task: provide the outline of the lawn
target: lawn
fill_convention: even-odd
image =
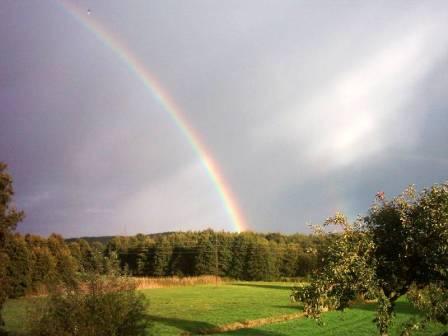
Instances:
[[[150,289],[141,291],[150,299],[150,307],[149,312],[154,322],[152,334],[157,336],[170,335],[178,335],[188,333],[194,334],[203,329],[208,329],[230,323],[291,314],[299,312],[297,305],[290,303],[289,298],[291,284],[283,283],[253,282],[237,282],[218,286],[206,285],[187,287]],[[346,335],[350,333],[354,335],[374,335],[376,331],[375,326],[372,322],[375,313],[373,305],[359,305],[343,313],[333,312],[324,314],[325,326],[319,326],[313,321],[305,319],[300,319],[282,323],[277,323],[246,329],[224,333],[219,335],[272,336],[305,335]],[[5,320],[8,330],[22,331],[26,307],[32,301],[25,299],[8,301],[4,311]],[[404,299],[397,304],[398,311],[396,327],[402,322],[416,313]],[[448,331],[448,329],[435,326],[419,335],[433,335],[435,331]],[[391,335],[399,335],[395,331]]]
[[[358,305],[343,312],[330,312],[323,314],[323,325],[318,325],[315,321],[305,318],[288,322],[265,325],[257,328],[242,329],[237,331],[215,334],[215,336],[284,336],[291,336],[295,335],[306,336],[316,335],[329,336],[343,336],[350,335],[357,336],[378,335],[376,327],[373,321],[375,314],[375,305],[371,304],[367,305]],[[397,313],[390,335],[393,336],[399,336],[402,323],[418,313],[403,299],[396,304]],[[444,332],[448,332],[448,328],[440,325],[431,324],[427,329],[415,332],[414,336],[420,336],[439,335]]]

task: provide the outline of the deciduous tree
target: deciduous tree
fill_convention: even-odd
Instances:
[[[9,287],[8,274],[8,268],[9,260],[6,248],[12,233],[16,226],[24,217],[24,212],[16,210],[12,203],[14,193],[13,188],[13,181],[11,176],[7,171],[7,165],[0,161],[0,328],[3,323],[1,316],[1,310],[4,303],[8,296]]]
[[[438,310],[426,309],[426,320],[435,320],[447,324],[446,318],[440,318],[448,313],[446,303],[439,301],[447,297],[448,285],[448,184],[440,184],[424,190],[418,194],[413,187],[408,188],[403,194],[389,201],[381,194],[366,216],[350,224],[343,215],[339,214],[327,220],[325,225],[334,224],[341,228],[340,232],[328,248],[323,268],[313,276],[310,286],[295,288],[293,294],[296,299],[304,302],[304,309],[309,316],[316,317],[326,308],[345,309],[356,295],[367,295],[378,300],[377,323],[380,334],[386,335],[393,315],[395,301],[401,296],[408,293],[412,287],[419,294],[413,295],[413,302],[419,307],[429,307],[428,302]],[[320,234],[325,235],[325,231],[319,227]]]

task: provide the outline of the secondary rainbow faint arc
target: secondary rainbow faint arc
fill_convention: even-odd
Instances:
[[[232,192],[225,181],[218,167],[206,147],[187,120],[183,115],[182,111],[170,97],[156,79],[138,58],[135,54],[97,22],[93,20],[89,9],[83,9],[66,0],[58,0],[57,2],[80,23],[96,35],[96,37],[112,50],[142,82],[147,89],[152,93],[162,107],[171,117],[174,122],[188,140],[194,150],[200,158],[202,163],[216,188],[227,212],[237,232],[245,231],[248,227],[241,211]]]

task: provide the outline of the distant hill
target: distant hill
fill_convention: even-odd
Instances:
[[[111,240],[116,237],[122,236],[124,235],[116,235],[114,236],[93,236],[69,238],[65,239],[67,243],[75,241],[82,239],[86,241],[90,244],[94,242],[99,242],[103,244],[106,244]],[[176,232],[161,232],[163,233],[159,233],[145,234],[143,235],[145,236],[153,238],[170,235]],[[125,237],[132,237],[136,235],[134,235],[128,235]]]
[[[90,244],[94,242],[99,242],[103,244],[107,244],[110,240],[114,238],[116,236],[100,236],[96,237],[87,237],[69,238],[65,239],[65,242],[69,243],[72,242],[83,239],[84,240],[88,242]]]

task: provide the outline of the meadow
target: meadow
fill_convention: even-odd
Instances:
[[[346,335],[350,333],[361,336],[376,334],[376,327],[372,321],[375,314],[375,306],[371,304],[359,304],[343,312],[333,312],[325,313],[323,317],[324,325],[319,325],[314,321],[300,317],[300,306],[289,301],[291,283],[277,282],[229,282],[216,285],[201,285],[178,287],[141,289],[150,302],[149,313],[153,321],[153,325],[147,335],[195,335],[207,333],[218,335],[265,336],[312,335]],[[23,330],[27,307],[40,298],[23,298],[8,301],[4,310],[4,316],[7,328],[18,333]],[[398,329],[400,324],[418,314],[404,299],[397,302],[397,316],[390,335],[399,335]],[[433,335],[448,330],[434,323],[426,330],[420,331],[415,335]]]

